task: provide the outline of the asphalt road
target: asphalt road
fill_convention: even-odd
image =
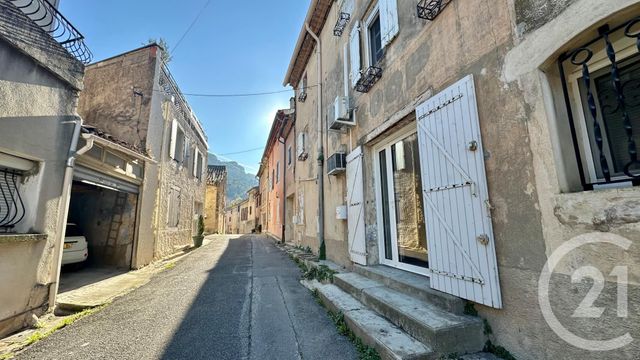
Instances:
[[[295,264],[266,237],[250,235],[234,239],[219,236],[210,244],[195,251],[179,262],[176,267],[158,274],[150,283],[115,301],[101,312],[80,320],[68,327],[33,345],[17,357],[17,359],[208,359],[357,359],[357,354],[352,344],[345,338],[339,335],[324,309],[317,304],[309,292],[298,281],[300,274]]]

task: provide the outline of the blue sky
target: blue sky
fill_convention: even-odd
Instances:
[[[241,93],[283,90],[282,82],[310,0],[283,0],[271,1],[249,0],[213,0],[174,53],[170,68],[184,93]],[[61,0],[60,10],[85,37],[88,45],[94,54],[94,61],[104,59],[138,47],[151,38],[164,38],[173,48],[207,0],[111,0],[107,1],[87,0]],[[276,109],[288,107],[292,92],[265,96],[240,98],[210,98],[188,97],[189,102],[204,126],[209,139],[210,151],[219,155],[264,146]],[[239,162],[255,173],[262,154],[262,150],[225,157]]]

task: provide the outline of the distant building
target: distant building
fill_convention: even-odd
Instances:
[[[207,171],[205,206],[205,233],[211,233],[220,234],[225,232],[224,227],[224,215],[227,179],[227,171],[225,166],[213,165],[209,165]]]
[[[286,209],[286,205],[293,207],[294,203],[293,198],[293,172],[295,168],[293,158],[295,114],[293,105],[290,109],[280,110],[276,113],[266,144],[258,174],[261,190],[260,223],[262,231],[280,240],[285,240],[285,228],[292,229],[293,214]],[[286,194],[291,194],[291,201],[284,202],[287,198]],[[285,218],[285,212],[291,215],[288,219],[286,225]],[[286,184],[291,186],[288,190]]]

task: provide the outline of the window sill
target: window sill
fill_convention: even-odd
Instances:
[[[31,243],[35,242],[46,241],[49,235],[43,234],[0,234],[0,244],[23,243]]]
[[[625,188],[609,189],[561,194],[554,196],[554,214],[559,221],[564,225],[571,226],[580,226],[602,231],[608,231],[613,227],[617,227],[640,223],[640,187],[634,187],[632,188]]]

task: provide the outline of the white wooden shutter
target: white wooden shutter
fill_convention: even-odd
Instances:
[[[383,48],[391,42],[399,32],[398,9],[397,0],[380,0],[379,7],[381,30],[382,44]]]
[[[360,25],[357,20],[354,25],[350,34],[349,42],[350,50],[350,74],[351,82],[352,86],[355,86],[360,78],[361,74],[360,72],[361,68],[360,51]]]
[[[305,152],[305,134],[304,132],[300,132],[299,134],[298,132],[297,147],[296,155],[299,159]]]
[[[364,211],[363,156],[362,147],[358,147],[347,155],[347,166],[346,170],[347,192],[348,220],[348,245],[350,257],[353,262],[364,265],[367,263],[365,234]]]
[[[193,176],[196,177],[198,176],[198,170],[199,152],[197,148],[194,148],[193,165]]]
[[[466,299],[496,308],[502,307],[494,240],[488,200],[488,194],[473,77],[469,75],[416,108],[423,190],[432,288]]]
[[[176,153],[177,135],[178,125],[176,120],[174,119],[171,124],[171,133],[169,151],[169,155],[172,159],[176,159]]]

